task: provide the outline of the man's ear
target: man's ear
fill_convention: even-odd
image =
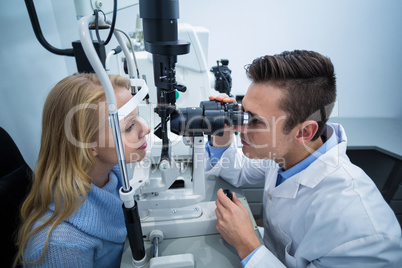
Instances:
[[[299,128],[296,136],[296,140],[297,144],[303,144],[312,140],[318,130],[318,124],[317,122],[312,120],[309,120],[302,123]]]

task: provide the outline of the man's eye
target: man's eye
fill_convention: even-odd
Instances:
[[[258,119],[254,118],[253,118],[250,123],[254,125],[255,125],[263,123],[263,122]]]

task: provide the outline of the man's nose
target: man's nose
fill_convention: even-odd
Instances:
[[[241,126],[234,126],[234,130],[242,133],[247,133],[247,129],[248,125],[243,125]]]

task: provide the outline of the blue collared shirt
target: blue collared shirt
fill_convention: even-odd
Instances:
[[[322,135],[327,139],[325,143],[314,152],[306,158],[294,166],[287,170],[280,168],[278,171],[278,176],[276,186],[280,185],[283,182],[287,179],[304,170],[319,157],[327,152],[332,148],[338,144],[337,136],[334,133],[334,129],[330,126],[326,125],[327,129]]]
[[[205,144],[205,147],[207,153],[208,153],[210,160],[211,165],[212,167],[216,165],[220,159],[225,150],[231,146],[229,145],[226,147],[221,148],[213,147],[209,141]]]
[[[263,246],[264,245],[261,245],[258,247],[246,257],[241,261],[241,264],[243,268],[244,268],[253,255],[256,253],[259,248]]]

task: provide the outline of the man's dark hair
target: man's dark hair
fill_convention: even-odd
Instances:
[[[316,139],[321,135],[325,125],[332,110],[336,99],[336,81],[333,64],[330,59],[316,52],[301,50],[296,50],[291,52],[287,51],[273,56],[264,56],[256,59],[249,65],[245,66],[247,75],[254,83],[266,83],[284,90],[284,97],[279,104],[279,108],[287,113],[284,129],[284,133],[289,133],[296,125],[307,120],[313,120],[317,121],[319,127],[317,132],[312,140]]]

